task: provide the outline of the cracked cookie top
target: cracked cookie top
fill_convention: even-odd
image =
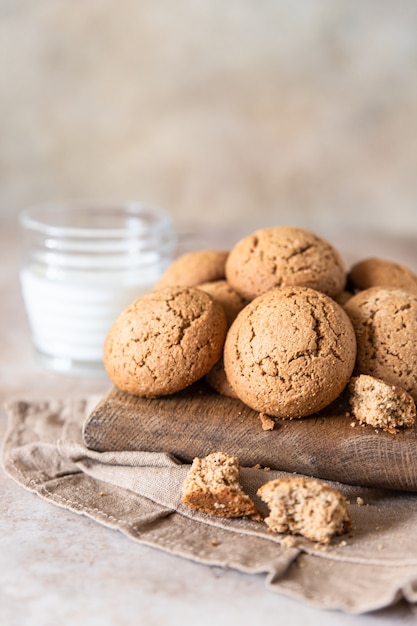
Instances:
[[[372,287],[356,294],[347,302],[344,308],[351,320],[356,333],[357,341],[357,361],[355,370],[357,374],[367,374],[403,388],[417,401],[417,297],[409,292],[393,288]]]
[[[259,230],[241,240],[231,250],[226,262],[226,277],[229,284],[245,298],[250,300],[275,287],[294,286],[303,286],[310,287],[334,297],[341,293],[346,283],[346,272],[341,256],[329,243],[309,231],[294,227],[277,226]]]
[[[227,329],[227,320],[222,306],[208,294],[196,288],[180,287],[167,287],[147,294],[138,299],[120,314],[113,324],[106,338],[104,346],[104,364],[111,381],[121,390],[137,395],[152,397],[172,394],[188,386],[206,374],[221,356]]]
[[[240,399],[255,410],[271,415],[286,418],[303,417],[319,411],[338,397],[348,383],[355,363],[356,351],[356,341],[352,324],[341,306],[324,294],[307,287],[285,287],[273,289],[255,299],[241,311],[231,326],[226,339],[224,353],[224,362],[227,378]]]

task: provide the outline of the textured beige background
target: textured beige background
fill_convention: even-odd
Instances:
[[[0,0],[0,211],[3,218],[34,202],[69,198],[142,199],[166,206],[177,219],[221,223],[296,223],[320,229],[346,222],[394,231],[417,232],[417,4],[413,1],[281,0]]]

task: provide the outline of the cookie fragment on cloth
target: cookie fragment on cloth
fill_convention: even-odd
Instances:
[[[270,531],[280,533],[288,533],[303,536],[312,541],[327,545],[333,536],[345,533],[350,530],[352,522],[345,497],[335,489],[326,484],[316,480],[302,477],[293,477],[271,480],[260,487],[257,494],[268,506],[271,512],[265,521]]]
[[[240,469],[238,459],[223,452],[215,452],[203,458],[198,457],[194,459],[183,485],[182,502],[191,508],[214,516],[231,518],[238,517],[250,517],[254,519],[261,519],[252,500],[243,490],[239,482]]]

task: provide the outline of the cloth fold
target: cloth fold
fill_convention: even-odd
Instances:
[[[265,574],[267,588],[325,609],[336,608],[347,612],[362,613],[388,606],[403,598],[412,603],[417,602],[417,495],[331,483],[348,498],[354,527],[350,534],[334,538],[329,547],[318,546],[304,539],[269,533],[265,523],[247,519],[222,519],[193,511],[181,503],[181,488],[189,467],[165,452],[127,451],[96,452],[88,449],[83,442],[82,431],[83,423],[97,402],[96,397],[55,401],[16,401],[6,406],[9,421],[1,458],[5,471],[22,486],[54,504],[88,516],[100,523],[123,532],[132,539],[203,564],[234,568],[242,572]],[[257,488],[268,480],[289,474],[248,467],[241,471],[241,485],[261,509],[264,505],[256,497]]]

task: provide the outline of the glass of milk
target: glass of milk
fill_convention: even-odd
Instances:
[[[24,258],[21,274],[22,292],[38,360],[49,369],[72,375],[87,375],[104,374],[103,357],[103,343],[111,324],[121,311],[141,295],[150,290],[174,257],[176,246],[176,237],[170,216],[162,209],[135,202],[119,204],[79,203],[48,204],[30,207],[20,214]]]

